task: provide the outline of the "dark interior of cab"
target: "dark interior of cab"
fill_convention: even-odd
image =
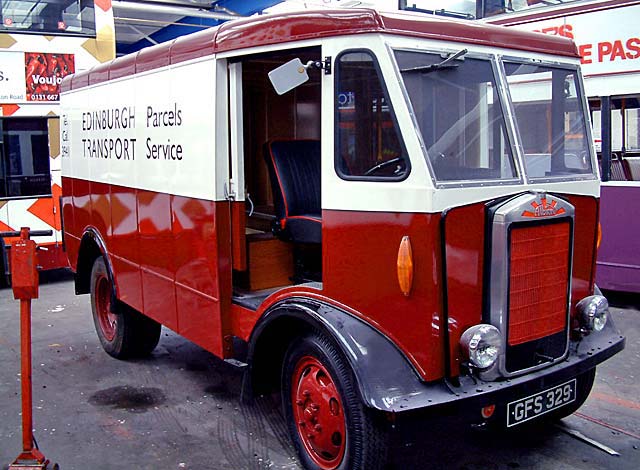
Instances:
[[[288,285],[322,281],[322,244],[320,160],[320,70],[311,70],[307,82],[281,95],[277,94],[268,78],[268,72],[294,58],[299,58],[304,62],[321,59],[319,47],[242,58],[242,92],[245,201],[242,208],[233,213],[235,232],[233,236],[234,302],[255,310],[265,296],[275,290]]]

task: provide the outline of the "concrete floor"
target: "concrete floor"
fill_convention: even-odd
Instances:
[[[126,362],[114,360],[102,351],[93,327],[88,296],[74,296],[72,278],[64,271],[46,275],[38,299],[33,305],[34,432],[43,453],[63,470],[82,469],[299,469],[276,398],[262,396],[250,405],[240,403],[241,372],[166,329],[159,345],[149,359]],[[585,406],[561,423],[621,453],[617,458],[578,440],[556,427],[503,435],[459,426],[454,423],[417,423],[393,446],[394,468],[401,469],[596,469],[637,470],[640,466],[640,344],[640,299],[618,297],[619,306],[612,310],[617,325],[627,337],[627,348],[598,369],[595,388]],[[0,468],[5,469],[21,451],[19,359],[19,306],[10,289],[0,289],[0,424]]]

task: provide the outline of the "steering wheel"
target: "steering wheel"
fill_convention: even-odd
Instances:
[[[364,176],[371,176],[393,165],[397,165],[392,175],[400,175],[406,168],[406,163],[404,157],[394,157],[394,158],[381,162],[370,168],[364,172]]]

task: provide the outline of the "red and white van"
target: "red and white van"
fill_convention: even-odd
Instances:
[[[253,392],[280,391],[291,435],[305,468],[379,468],[385,461],[388,415],[424,410],[460,412],[471,421],[492,420],[505,427],[572,413],[585,400],[593,384],[596,365],[624,348],[624,340],[608,317],[608,303],[593,284],[598,235],[599,184],[576,48],[569,39],[417,14],[385,14],[370,10],[339,10],[256,17],[235,21],[116,59],[64,80],[62,96],[63,213],[66,245],[79,293],[90,293],[98,336],[109,355],[121,358],[150,352],[159,341],[160,323],[223,358],[247,363]]]

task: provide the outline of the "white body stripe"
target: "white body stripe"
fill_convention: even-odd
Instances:
[[[226,160],[226,155],[216,155],[216,118],[215,107],[216,63],[213,57],[203,61],[187,63],[63,93],[63,129],[68,132],[69,141],[63,143],[63,167],[65,176],[141,189],[216,201],[216,159]]]

